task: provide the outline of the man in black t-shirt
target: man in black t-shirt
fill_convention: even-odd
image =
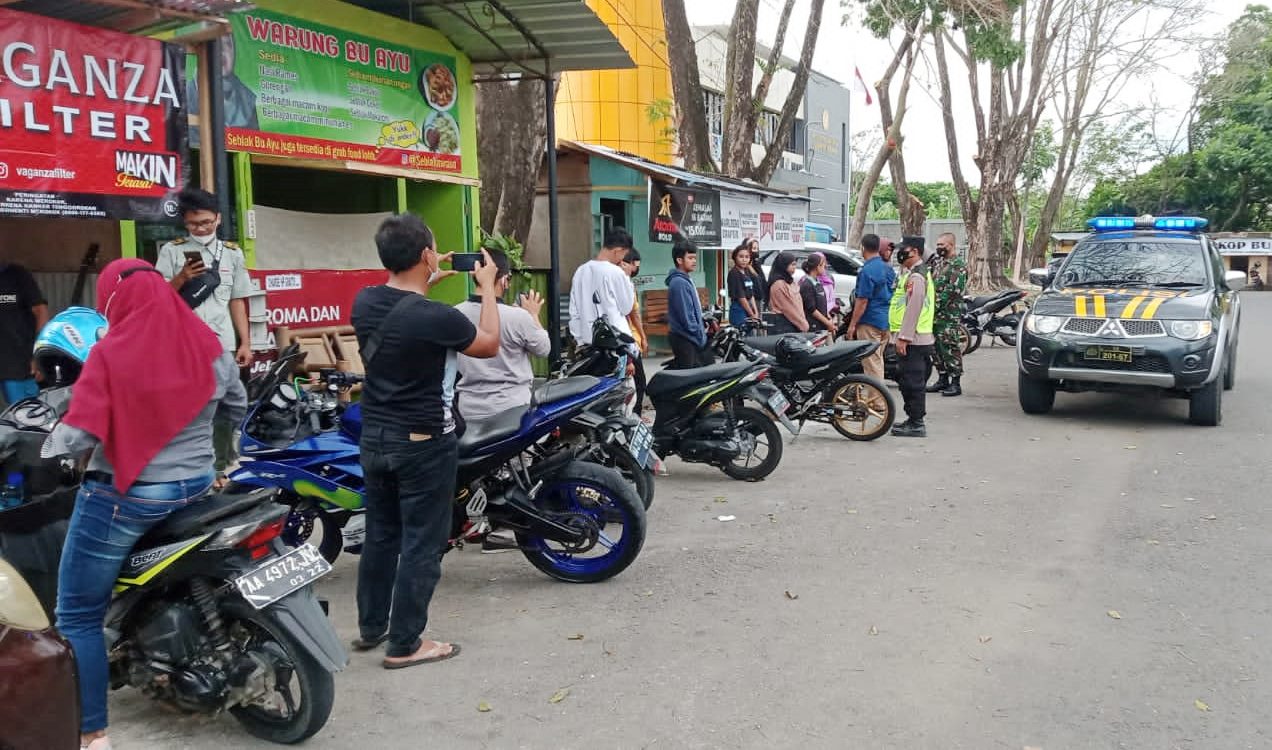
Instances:
[[[47,302],[30,272],[19,265],[0,263],[0,398],[0,409],[6,403],[12,403],[34,395],[38,392],[32,369],[34,343],[38,333],[49,319]]]
[[[453,408],[458,353],[486,359],[499,353],[500,332],[495,285],[496,267],[484,251],[484,264],[473,272],[482,303],[477,327],[455,308],[426,299],[430,284],[456,271],[438,271],[451,255],[438,256],[432,232],[417,215],[403,214],[385,219],[374,237],[382,263],[391,272],[387,285],[362,289],[354,302],[352,318],[367,372],[362,394],[363,426],[360,448],[365,480],[366,537],[359,565],[357,592],[360,638],[352,643],[356,650],[369,650],[388,640],[383,667],[394,669],[451,658],[459,653],[459,645],[421,639],[427,624],[429,604],[439,577],[451,527],[457,463],[457,441]]]

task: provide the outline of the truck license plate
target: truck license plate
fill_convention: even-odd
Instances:
[[[1130,347],[1090,346],[1085,348],[1084,359],[1107,362],[1122,363],[1131,363],[1133,360]]]
[[[244,599],[257,609],[261,609],[305,586],[331,571],[331,566],[313,545],[305,544],[280,557],[275,558],[252,571],[238,578],[235,582]]]

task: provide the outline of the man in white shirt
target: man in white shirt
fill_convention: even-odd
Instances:
[[[459,410],[464,419],[470,422],[482,420],[512,408],[530,404],[534,376],[530,356],[547,356],[550,351],[550,337],[538,319],[543,300],[538,293],[532,291],[520,297],[519,306],[499,305],[500,345],[498,353],[492,358],[472,358],[461,353],[458,357],[458,369],[461,377],[456,386]],[[511,275],[507,255],[496,250],[487,250],[498,270],[496,278],[496,296],[502,299],[510,284]],[[480,301],[472,299],[457,306],[458,310],[475,323],[480,316]]]
[[[602,248],[595,259],[580,266],[574,274],[571,288],[569,310],[569,331],[578,344],[590,344],[592,340],[592,325],[598,317],[604,316],[608,323],[621,332],[630,335],[631,331],[627,318],[635,303],[635,291],[632,283],[619,265],[634,246],[631,235],[623,228],[615,228],[606,234]]]

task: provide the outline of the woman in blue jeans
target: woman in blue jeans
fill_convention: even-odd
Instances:
[[[115,580],[125,558],[142,534],[173,512],[206,496],[214,479],[212,429],[214,416],[240,421],[246,410],[246,396],[233,360],[223,353],[218,339],[149,263],[133,259],[113,261],[99,274],[97,304],[109,323],[108,333],[93,348],[75,385],[69,412],[47,440],[44,456],[91,454],[70,524],[59,570],[57,626],[71,644],[78,667],[81,704],[81,746],[93,750],[110,750],[106,735],[109,674],[103,627]]]

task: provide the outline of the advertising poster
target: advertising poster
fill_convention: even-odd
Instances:
[[[183,166],[187,145],[183,49],[151,39],[29,15],[0,7],[0,216],[49,216],[154,220],[170,219],[176,215],[175,193],[184,183]]]
[[[808,212],[808,203],[804,201],[783,199],[765,199],[758,196],[736,195],[726,195],[721,198],[722,222],[722,244],[726,247],[735,247],[745,239],[754,238],[759,239],[761,250],[776,249],[782,250],[803,248],[805,239],[804,230]]]
[[[649,219],[649,239],[654,242],[671,243],[681,237],[701,246],[718,246],[721,240],[720,207],[720,194],[710,189],[673,186],[650,179]]]
[[[269,327],[285,326],[294,329],[349,325],[353,300],[359,291],[366,287],[385,283],[388,273],[383,270],[358,270],[344,271],[322,270],[250,270],[249,274],[266,292],[266,305],[269,317]]]
[[[226,146],[229,150],[303,159],[365,162],[401,168],[448,173],[462,172],[458,81],[454,57],[416,50],[301,19],[257,9],[230,16],[234,34],[223,43],[222,69],[225,74]]]

